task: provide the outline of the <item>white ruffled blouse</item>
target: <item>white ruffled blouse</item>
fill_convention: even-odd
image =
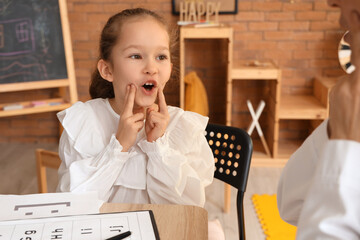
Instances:
[[[208,119],[196,113],[185,111],[179,108],[167,106],[170,117],[170,122],[164,135],[154,142],[147,142],[144,128],[139,132],[134,146],[127,152],[122,152],[122,147],[115,137],[120,117],[110,106],[108,99],[95,99],[85,102],[77,102],[71,107],[57,114],[58,118],[62,124],[64,129],[59,143],[59,153],[62,163],[59,169],[59,184],[56,191],[69,192],[97,191],[101,200],[109,202],[133,203],[182,204],[203,206],[205,202],[205,188],[213,181],[214,167],[213,155],[204,135]]]

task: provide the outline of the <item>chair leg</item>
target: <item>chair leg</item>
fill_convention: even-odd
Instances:
[[[38,185],[38,189],[39,193],[46,193],[47,191],[46,173],[46,170],[44,166],[42,166],[42,162],[40,150],[37,150],[36,153],[36,159],[37,171]]]
[[[238,191],[237,198],[237,208],[238,222],[239,240],[245,240],[246,238],[245,229],[245,225],[244,212],[243,203],[244,193],[240,191]]]
[[[225,183],[224,186],[224,211],[225,213],[229,213],[230,212],[231,198],[231,187],[230,185]]]

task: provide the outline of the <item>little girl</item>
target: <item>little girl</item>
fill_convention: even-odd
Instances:
[[[179,204],[197,205],[203,207],[205,202],[205,188],[213,181],[214,159],[203,132],[209,119],[196,113],[184,111],[180,108],[167,106],[163,90],[172,73],[171,53],[173,42],[163,19],[153,12],[143,9],[127,9],[111,17],[106,24],[102,32],[100,42],[100,55],[96,70],[93,75],[90,88],[91,100],[84,103],[78,102],[57,115],[64,128],[60,141],[59,150],[62,163],[59,169],[59,180],[58,191],[66,192],[97,191],[100,199],[107,202],[132,203]]]

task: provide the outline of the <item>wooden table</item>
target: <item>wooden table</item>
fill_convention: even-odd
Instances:
[[[111,203],[104,203],[100,209],[100,213],[120,212],[142,210],[152,210],[154,214],[155,219],[161,240],[174,239],[185,239],[208,240],[208,213],[204,208],[187,205],[168,205],[146,204],[133,204]]]

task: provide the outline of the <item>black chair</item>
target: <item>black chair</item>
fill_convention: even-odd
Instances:
[[[222,125],[212,124],[208,124],[206,130],[206,138],[214,154],[215,166],[215,170],[214,177],[234,187],[238,190],[237,197],[237,210],[238,220],[239,240],[245,240],[245,229],[244,220],[243,203],[244,193],[246,189],[253,148],[252,141],[247,132],[239,128]]]

